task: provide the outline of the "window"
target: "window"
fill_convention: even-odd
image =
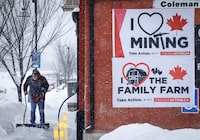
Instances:
[[[196,69],[195,74],[195,84],[197,88],[200,88],[200,24],[196,24],[198,25],[195,25],[195,57],[196,55],[195,60],[195,71]]]
[[[66,4],[69,5],[79,5],[79,0],[66,0]]]
[[[66,10],[72,10],[77,7],[79,6],[79,0],[66,0],[66,1],[63,7],[65,11]]]

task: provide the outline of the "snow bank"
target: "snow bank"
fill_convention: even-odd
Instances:
[[[25,109],[25,104],[24,100],[25,98],[23,95],[23,103],[19,103],[18,100],[16,88],[9,76],[6,72],[0,72],[0,78],[2,81],[0,87],[2,87],[2,89],[6,88],[6,93],[0,93],[0,140],[52,140],[53,138],[53,127],[57,125],[58,121],[58,111],[61,104],[67,97],[67,89],[62,90],[58,92],[55,89],[49,92],[48,91],[46,95],[45,108],[45,114],[46,122],[50,123],[50,128],[47,130],[42,129],[38,128],[18,127],[16,129],[16,124],[19,123],[23,123],[23,117]],[[61,116],[63,112],[67,112],[68,119],[69,135],[69,140],[76,140],[76,112],[68,112],[67,106],[67,102],[63,107],[61,112]],[[25,122],[29,124],[30,116],[30,103],[27,103],[27,109],[25,117]],[[39,122],[39,112],[37,107],[36,114],[36,122]],[[77,99],[76,98],[76,97],[71,98],[71,100]],[[26,100],[28,101],[27,97],[26,95]]]
[[[200,140],[200,129],[186,129],[171,130],[163,129],[159,127],[151,125],[147,123],[143,123],[145,124],[132,124],[120,126],[120,127],[114,130],[113,131],[102,136],[99,140],[140,140]]]

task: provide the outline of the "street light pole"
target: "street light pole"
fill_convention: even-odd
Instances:
[[[35,5],[35,26],[34,24],[35,32],[35,50],[37,53],[37,0],[32,0],[32,1]]]

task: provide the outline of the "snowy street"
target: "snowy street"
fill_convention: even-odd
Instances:
[[[25,104],[24,95],[23,98],[23,102],[22,104],[18,102],[16,88],[10,79],[8,74],[4,72],[0,72],[1,83],[0,87],[2,88],[6,88],[6,93],[0,91],[0,140],[53,140],[53,127],[57,125],[58,125],[58,111],[61,104],[66,98],[67,96],[67,88],[58,91],[54,89],[46,94],[45,109],[45,114],[46,122],[51,124],[50,125],[50,129],[46,130],[39,128],[17,127],[16,129],[15,125],[18,123],[23,123],[23,117],[25,108]],[[65,103],[61,111],[60,117],[61,116],[63,112],[67,112],[68,122],[68,134],[69,140],[75,140],[76,138],[76,119],[75,121],[76,112],[68,112],[67,105],[67,103]],[[27,103],[27,108],[25,122],[29,124],[30,116],[30,104],[31,103]],[[36,122],[39,123],[39,114],[38,109],[37,107],[36,116]],[[74,96],[69,100],[76,100]],[[27,101],[28,102],[28,99],[26,99]]]

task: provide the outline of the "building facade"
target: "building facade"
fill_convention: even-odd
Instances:
[[[111,131],[122,125],[134,123],[147,123],[168,129],[191,128],[200,128],[200,116],[198,112],[194,114],[181,112],[181,107],[166,107],[136,108],[132,107],[114,108],[112,102],[113,98],[112,97],[112,83],[113,85],[112,76],[113,40],[112,23],[113,25],[112,16],[112,9],[150,9],[155,8],[155,0],[144,0],[140,1],[136,0],[81,0],[79,6],[80,10],[79,12],[78,37],[79,45],[78,62],[79,60],[78,69],[79,69],[78,76],[79,89],[78,90],[78,106],[79,110],[78,114],[78,132],[77,139],[91,140],[95,140],[103,134]],[[200,25],[200,6],[196,6],[194,12],[194,21],[195,25]],[[162,3],[163,8],[180,8],[173,1],[170,3]],[[200,44],[196,38],[196,48],[198,48]],[[196,88],[198,84],[198,80],[196,80]],[[197,75],[195,79],[199,79]],[[195,74],[198,74],[197,70]]]

